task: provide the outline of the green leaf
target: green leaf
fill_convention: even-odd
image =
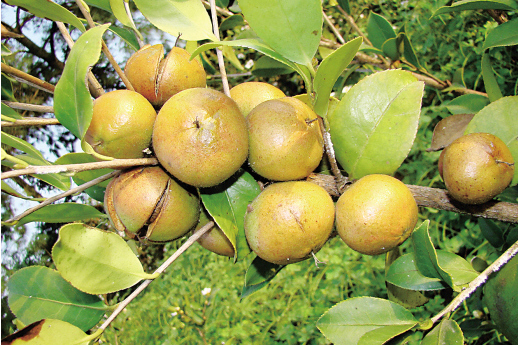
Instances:
[[[366,333],[362,336],[358,342],[358,345],[376,345],[383,344],[388,341],[398,336],[411,329],[415,325],[411,324],[405,324],[403,325],[395,325],[383,326],[371,331]]]
[[[109,30],[116,34],[118,36],[122,39],[135,51],[139,50],[140,46],[136,36],[135,35],[133,30],[125,28],[121,28],[114,25],[109,26]]]
[[[504,231],[501,227],[492,220],[491,219],[479,218],[478,221],[479,226],[483,235],[493,247],[498,248],[502,247],[505,244]]]
[[[46,160],[43,156],[40,151],[38,151],[35,147],[24,140],[4,132],[1,132],[1,144],[9,146],[15,148],[25,153],[29,156],[35,159],[42,160],[45,164],[50,165],[51,163]]]
[[[254,62],[254,65],[251,71],[253,75],[260,77],[271,77],[286,74],[292,73],[295,71],[289,67],[285,64],[278,61],[267,56],[261,56],[258,60]]]
[[[491,102],[495,101],[503,96],[502,94],[494,73],[492,67],[488,53],[484,53],[482,56],[482,74],[484,82],[484,85],[490,101]]]
[[[82,139],[87,130],[91,120],[93,111],[93,102],[85,81],[87,73],[92,65],[96,63],[100,57],[102,36],[109,26],[109,24],[95,27],[82,34],[75,43],[67,59],[63,73],[55,88],[54,97],[54,107],[55,115],[59,122],[72,132],[77,137]]]
[[[510,46],[518,44],[518,18],[515,18],[507,22],[503,23],[492,30],[487,36],[484,42],[483,49],[488,49],[493,47],[502,46]]]
[[[350,14],[350,9],[349,0],[337,0],[338,3],[340,7],[342,7],[346,13]]]
[[[1,43],[1,56],[8,56],[14,53],[3,43]]]
[[[422,339],[421,345],[460,345],[464,344],[464,338],[463,333],[461,329],[457,323],[453,320],[444,319]]]
[[[403,54],[405,58],[408,62],[414,66],[419,70],[424,70],[423,66],[420,63],[418,59],[409,37],[407,34],[404,34],[403,39],[403,46],[404,44]]]
[[[460,11],[467,10],[491,9],[502,10],[514,10],[518,9],[518,3],[514,0],[462,0],[454,3],[450,6],[444,6],[439,8],[432,16],[433,17],[442,14]]]
[[[391,24],[383,17],[373,12],[372,11],[369,15],[367,26],[367,35],[373,46],[381,50],[383,45],[388,39],[396,38],[396,34]]]
[[[518,162],[518,123],[515,111],[518,107],[518,96],[503,97],[491,103],[478,112],[473,118],[468,125],[464,134],[480,132],[490,133],[500,138],[509,148],[515,161]],[[510,186],[518,185],[518,169],[515,168],[514,176]]]
[[[110,0],[110,5],[112,12],[117,19],[121,23],[125,26],[131,28],[138,37],[143,41],[143,37],[138,30],[135,25],[132,18],[129,15],[126,10],[125,4],[125,0]]]
[[[86,31],[84,26],[80,20],[71,12],[62,6],[51,1],[27,0],[8,0],[7,3],[14,6],[18,6],[39,17],[48,19],[54,21],[58,21],[66,23],[72,25],[78,29],[82,32]]]
[[[84,0],[88,5],[96,7],[104,10],[111,13],[112,12],[110,4],[110,0]]]
[[[478,112],[490,103],[488,98],[484,96],[476,94],[466,94],[455,98],[446,105],[446,108],[453,114],[474,114]]]
[[[22,119],[23,117],[15,110],[11,108],[3,103],[1,103],[1,114],[5,116],[7,116],[14,119]],[[3,143],[3,138],[2,141]]]
[[[316,72],[314,83],[314,90],[316,93],[316,97],[314,105],[314,111],[321,116],[325,116],[327,112],[329,100],[333,87],[336,81],[355,56],[363,40],[361,36],[348,42],[333,52],[322,61]]]
[[[244,232],[244,218],[249,202],[250,204],[260,192],[259,186],[251,174],[243,170],[232,178],[228,180],[223,184],[215,188],[201,189],[200,191],[202,202],[209,213],[228,238],[234,247],[236,255],[234,260],[239,261],[250,252]]]
[[[96,218],[103,218],[108,217],[103,213],[99,211],[94,207],[89,205],[74,203],[62,203],[60,204],[53,204],[45,206],[20,219],[17,225],[21,225],[33,222],[58,223],[67,223],[82,220],[86,220]]]
[[[259,2],[252,0],[239,0],[238,2],[244,16],[250,26],[264,42],[287,59],[306,66],[310,66],[313,58],[317,51],[322,33],[323,18],[322,13],[322,5],[320,0],[294,0],[290,1],[276,0],[264,0]]]
[[[382,46],[382,50],[384,55],[395,61],[400,59],[401,54],[400,53],[400,45],[403,35],[397,34],[399,35],[395,38],[390,38],[385,41]]]
[[[4,99],[12,101],[16,101],[16,100],[13,93],[11,80],[4,74],[2,72],[1,77],[1,98]]]
[[[12,196],[23,199],[27,200],[36,201],[42,201],[46,199],[42,198],[37,198],[29,197],[20,193],[13,188],[5,182],[1,180],[1,190],[6,193]]]
[[[10,345],[84,345],[88,345],[90,340],[89,336],[79,328],[67,322],[54,319],[44,319],[31,324],[3,339],[1,344]]]
[[[212,31],[212,24],[207,11],[201,1],[197,0],[185,0],[181,1],[175,0],[149,1],[145,0],[135,0],[134,2],[143,15],[155,26],[159,29],[172,35],[177,37],[181,34],[181,39],[196,41],[207,39],[214,41],[217,39]]]
[[[240,27],[245,25],[245,22],[243,16],[239,14],[236,14],[224,19],[221,23],[219,27],[220,31],[224,31],[233,29],[236,27]]]
[[[143,279],[152,279],[156,276],[145,273],[140,262],[126,242],[117,234],[96,229],[80,223],[72,223],[62,227],[59,232],[59,238],[52,250],[52,258],[60,274],[66,280],[79,290],[92,294],[104,294],[114,292],[131,287]]]
[[[97,161],[93,156],[85,153],[69,153],[61,157],[56,160],[55,164],[63,165],[68,164],[77,164],[93,162]],[[94,179],[107,174],[113,171],[112,169],[95,169],[97,170],[92,170],[77,172],[72,176],[73,180],[77,185],[81,185]],[[111,179],[100,183],[96,185],[86,189],[85,191],[89,196],[98,201],[103,202],[105,190],[108,184]]]
[[[248,268],[245,277],[245,283],[241,295],[241,300],[267,285],[279,272],[286,265],[280,265],[271,263],[264,260],[257,256],[256,256]]]
[[[85,331],[89,330],[99,322],[108,308],[98,296],[84,293],[78,290],[65,281],[57,271],[43,266],[31,266],[19,270],[8,280],[7,285],[9,309],[26,325],[42,319],[57,319],[68,322]]]
[[[389,339],[394,336],[414,327],[418,322],[410,312],[403,307],[393,302],[382,299],[370,297],[358,297],[348,299],[335,305],[320,317],[317,323],[317,328],[332,342],[337,345],[362,344],[362,337],[366,336],[365,340],[365,344],[369,344],[377,338],[376,334],[366,335],[371,331],[380,331],[381,339]],[[382,344],[379,341],[375,344]]]
[[[378,173],[392,175],[398,168],[407,156],[413,144],[417,131],[424,87],[424,83],[417,80],[410,72],[399,70],[389,70],[383,72],[379,72],[365,78],[352,87],[344,96],[333,112],[328,115],[331,136],[337,159],[352,179],[357,179],[369,174]]]

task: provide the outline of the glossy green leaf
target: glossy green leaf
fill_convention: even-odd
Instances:
[[[279,272],[286,265],[280,265],[271,263],[264,260],[257,256],[256,256],[248,268],[245,277],[245,283],[241,295],[241,300],[267,285]]]
[[[383,326],[371,331],[366,333],[362,336],[358,342],[358,345],[376,345],[383,344],[388,341],[400,335],[409,330],[415,326],[415,324],[410,323],[408,324]]]
[[[110,0],[84,0],[88,5],[96,7],[104,10],[111,13],[112,11],[110,5]]]
[[[244,16],[250,26],[264,42],[270,46],[276,51],[286,58],[297,63],[307,66],[311,65],[313,58],[317,51],[322,33],[323,18],[322,13],[322,5],[320,0],[294,0],[290,1],[276,0],[264,0],[259,2],[252,0],[239,0],[238,2]]]
[[[1,188],[2,192],[6,193],[12,196],[23,199],[35,201],[42,201],[45,199],[43,198],[37,198],[29,197],[16,191],[16,190],[5,182],[1,180]]]
[[[68,322],[85,331],[89,330],[99,322],[108,308],[98,296],[81,292],[65,281],[57,271],[43,266],[31,266],[19,270],[10,278],[7,284],[9,309],[26,325],[42,319],[57,319]]]
[[[122,39],[135,51],[139,50],[140,46],[136,36],[135,35],[133,30],[126,28],[121,28],[114,25],[109,26],[109,30],[116,34],[118,36]]]
[[[503,23],[492,30],[487,36],[484,42],[483,49],[488,49],[493,47],[502,46],[510,46],[518,44],[518,18],[515,18],[507,22]]]
[[[89,205],[76,203],[62,203],[60,204],[51,204],[43,207],[20,219],[17,225],[21,225],[32,222],[59,223],[65,223],[96,218],[104,218],[108,217],[104,213],[99,211],[94,207]]]
[[[492,67],[488,53],[484,53],[482,56],[482,74],[486,91],[488,95],[489,100],[492,102],[497,100],[503,96],[502,94]]]
[[[388,39],[396,38],[396,34],[391,24],[383,17],[373,12],[372,11],[369,15],[367,26],[367,35],[373,46],[381,50],[383,45]]]
[[[201,1],[197,0],[184,0],[180,1],[176,0],[149,1],[145,0],[135,0],[134,2],[143,15],[155,26],[159,29],[176,37],[181,35],[182,39],[195,41],[207,39],[215,41],[216,38],[212,31],[212,24],[207,11]]]
[[[209,213],[228,238],[234,247],[236,253],[235,260],[241,260],[250,252],[244,232],[244,218],[249,202],[250,204],[260,192],[259,186],[251,174],[245,171],[241,171],[221,185],[214,188],[202,189],[200,190],[202,202]]]
[[[410,72],[399,70],[390,70],[376,73],[365,78],[353,86],[344,96],[333,112],[328,115],[331,136],[337,160],[353,180],[369,174],[380,173],[391,175],[395,172],[407,156],[413,144],[417,131],[424,87],[424,83],[417,80]]]
[[[286,74],[292,73],[295,71],[289,67],[285,64],[278,61],[267,56],[262,56],[254,62],[254,65],[251,71],[253,75],[260,77],[271,77]]]
[[[79,328],[67,322],[54,319],[45,319],[33,323],[7,337],[2,340],[2,345],[72,345],[88,345],[90,338],[88,335]]]
[[[59,238],[52,250],[52,258],[61,276],[79,290],[92,294],[104,294],[114,292],[131,287],[143,279],[152,279],[156,276],[145,273],[140,262],[124,239],[115,233],[101,230],[78,223],[72,223],[62,227],[59,232]]]
[[[56,160],[55,164],[77,164],[95,162],[97,161],[93,156],[85,153],[70,153],[61,157]],[[105,175],[113,171],[112,169],[98,169],[92,170],[79,172],[75,173],[72,177],[74,182],[78,185],[83,184],[101,176]],[[103,202],[105,190],[108,184],[111,179],[100,183],[96,185],[86,189],[85,191],[89,196],[98,201]]]
[[[15,110],[11,108],[3,103],[1,103],[1,114],[9,117],[15,119],[22,119],[23,117]],[[3,140],[2,141],[3,143]]]
[[[316,96],[314,106],[314,110],[319,116],[326,116],[330,96],[334,85],[338,78],[350,63],[355,56],[363,40],[361,36],[346,43],[325,58],[321,63],[316,72],[314,80],[314,91],[316,92]]]
[[[486,106],[490,103],[488,98],[484,96],[476,94],[466,94],[457,97],[448,103],[445,107],[453,114],[475,114]]]
[[[85,28],[81,21],[71,12],[57,3],[50,1],[28,0],[8,0],[7,3],[14,6],[18,6],[41,18],[45,18],[54,21],[58,21],[66,23],[72,25],[84,33]]]
[[[335,305],[320,317],[317,323],[318,329],[332,342],[337,345],[354,345],[362,343],[361,340],[365,335],[365,344],[370,344],[378,338],[376,334],[367,335],[370,332],[381,331],[380,336],[385,338],[386,340],[411,328],[417,324],[417,321],[409,311],[403,307],[393,302],[379,298],[367,297],[357,297],[348,299]],[[377,342],[378,345],[383,342]]]
[[[518,123],[515,112],[518,107],[518,96],[503,97],[491,103],[478,112],[469,123],[465,133],[483,132],[492,134],[500,138],[510,149],[516,163],[518,160]],[[518,183],[518,169],[515,168],[514,176],[511,185],[514,186]]]
[[[126,10],[125,4],[125,0],[110,0],[110,5],[112,12],[119,22],[125,26],[131,28],[134,32],[134,33],[138,35],[141,40],[143,40],[142,36],[136,27],[132,19],[129,15]]]
[[[449,13],[466,10],[492,9],[501,10],[518,10],[518,2],[515,0],[462,0],[454,3],[450,6],[445,6],[441,7],[434,13],[432,17],[442,14]]]
[[[59,122],[69,130],[77,137],[82,139],[87,130],[91,120],[93,111],[93,101],[86,84],[86,76],[91,66],[97,62],[100,56],[102,36],[109,26],[109,24],[95,27],[82,34],[75,43],[67,59],[63,73],[55,88],[54,97],[54,107],[55,115]]]
[[[457,323],[453,320],[443,319],[440,323],[431,330],[422,340],[421,345],[460,345],[464,344],[464,338],[463,333],[461,329]]]
[[[14,148],[25,153],[29,156],[35,159],[41,160],[45,164],[52,164],[46,160],[43,156],[40,151],[37,150],[34,146],[22,139],[9,134],[2,131],[1,134],[1,143]]]
[[[401,42],[404,36],[405,35],[402,35],[398,34],[398,36],[394,38],[390,38],[386,40],[383,44],[381,48],[383,52],[383,54],[389,58],[394,61],[399,60],[401,56],[400,47]]]

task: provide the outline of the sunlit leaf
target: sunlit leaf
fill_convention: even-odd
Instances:
[[[353,86],[344,96],[333,112],[328,115],[331,136],[335,151],[337,160],[349,175],[350,178],[357,179],[369,174],[378,173],[391,175],[396,171],[407,156],[413,144],[417,131],[424,87],[424,83],[417,80],[410,72],[399,70],[390,70],[376,73],[365,78]]]
[[[14,119],[22,119],[23,117],[15,110],[11,108],[3,103],[1,103],[1,114],[5,116],[7,116]],[[2,141],[3,143],[3,138]]]
[[[489,104],[489,99],[483,95],[473,94],[467,94],[457,97],[445,105],[446,107],[452,114],[474,114],[476,113]]]
[[[77,138],[82,138],[86,132],[91,121],[93,110],[93,101],[86,84],[86,76],[91,66],[97,62],[99,58],[101,50],[101,42],[102,36],[109,26],[109,24],[95,27],[82,34],[76,42],[69,55],[62,75],[55,88],[54,99],[54,107],[55,115],[59,122],[74,134]]]
[[[518,17],[507,22],[503,23],[499,25],[491,31],[489,33],[485,39],[483,49],[488,49],[493,47],[502,46],[509,46],[518,44]]]
[[[320,0],[294,0],[290,1],[276,0],[264,0],[259,2],[251,0],[239,0],[238,2],[244,16],[250,26],[264,42],[287,59],[306,66],[311,65],[312,60],[318,48],[322,32],[323,17],[322,14],[322,5]]]
[[[460,345],[464,344],[464,338],[463,333],[456,321],[447,319],[443,319],[440,323],[431,330],[422,340],[421,345]]]
[[[245,277],[245,283],[241,295],[241,300],[267,285],[279,272],[279,271],[286,266],[271,263],[264,260],[257,256],[256,256],[248,268]]]
[[[42,319],[57,319],[68,322],[81,329],[87,331],[98,323],[108,308],[98,296],[87,294],[78,290],[65,281],[57,271],[43,266],[31,266],[19,270],[10,278],[7,284],[9,309],[26,325]]]
[[[89,339],[86,333],[79,328],[67,322],[54,319],[45,319],[33,323],[3,339],[2,340],[2,345],[68,345],[72,344],[77,345],[89,345]]]
[[[92,294],[105,294],[121,290],[132,286],[143,279],[152,279],[156,276],[144,273],[142,265],[124,239],[115,233],[103,231],[80,223],[72,223],[62,227],[59,232],[59,238],[52,250],[52,258],[60,274],[77,289]]]
[[[110,5],[112,12],[119,22],[120,22],[125,26],[130,28],[138,35],[140,39],[144,39],[140,33],[137,29],[133,21],[133,20],[128,14],[126,10],[125,4],[125,0],[110,0]]]
[[[46,160],[43,156],[41,152],[36,149],[33,145],[22,139],[9,134],[2,131],[1,134],[1,144],[9,146],[15,148],[25,153],[32,158],[40,160],[50,165],[51,163]]]
[[[89,205],[76,203],[62,203],[60,204],[50,204],[39,209],[20,219],[17,225],[21,225],[32,222],[59,223],[65,223],[96,218],[104,218],[107,216],[102,212],[98,211],[95,207]]]

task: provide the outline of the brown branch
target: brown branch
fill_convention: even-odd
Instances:
[[[37,105],[28,103],[24,103],[8,101],[2,100],[2,104],[3,103],[9,107],[14,109],[25,110],[34,112],[49,113],[54,113],[54,110],[52,106]]]
[[[57,119],[53,118],[39,118],[35,117],[37,118],[29,118],[17,119],[17,120],[13,122],[7,121],[1,121],[1,126],[4,127],[18,127],[39,126],[56,125],[60,125],[60,123]]]
[[[6,64],[2,62],[1,65],[1,71],[11,75],[38,87],[47,92],[52,93],[54,92],[55,86],[51,84],[33,76],[17,69]]]

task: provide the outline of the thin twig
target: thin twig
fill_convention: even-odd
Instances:
[[[341,44],[345,44],[346,42],[345,40],[339,31],[333,24],[330,19],[325,12],[324,10],[323,13],[323,17],[327,25],[331,30]]]
[[[4,223],[9,223],[16,222],[28,215],[43,207],[53,203],[54,202],[61,199],[74,194],[79,193],[95,185],[111,178],[115,176],[121,172],[119,171],[114,171],[109,173],[92,180],[58,195],[46,199],[46,200],[39,204],[8,220]]]
[[[2,62],[1,65],[1,71],[8,74],[12,75],[19,80],[25,81],[31,85],[37,86],[40,89],[45,91],[49,93],[54,93],[55,86],[31,75],[21,71]]]
[[[5,172],[1,173],[1,179],[11,178],[11,177],[24,175],[35,174],[66,173],[74,173],[84,171],[101,169],[105,168],[116,169],[123,169],[135,166],[143,166],[158,165],[158,160],[155,158],[139,158],[137,159],[116,159],[109,161],[62,165],[28,166],[27,168]]]
[[[49,113],[54,113],[54,110],[52,106],[36,105],[37,104],[24,103],[8,101],[2,100],[2,103],[13,109],[25,110],[34,112]]]
[[[92,72],[93,71],[88,71],[87,75],[89,83],[91,94],[96,98],[105,93],[105,92],[101,85],[97,80]],[[57,25],[59,30],[64,38],[70,49],[72,49],[74,45],[74,42],[68,31],[65,26],[63,22],[55,21],[56,25]]]
[[[167,260],[157,269],[155,270],[154,274],[161,274],[182,254],[195,242],[203,235],[208,231],[214,226],[214,221],[209,221],[208,223],[197,231],[193,233],[183,245]],[[99,328],[99,329],[104,331],[115,318],[123,311],[125,307],[143,291],[153,280],[149,279],[143,281],[139,287],[134,291],[125,299],[120,303],[114,311],[108,318]]]
[[[222,7],[213,6],[208,2],[210,1],[202,0],[202,2],[207,9],[209,9],[212,7],[214,7],[216,9],[217,13],[223,16],[229,17],[235,14],[226,9],[220,8]]]
[[[31,118],[15,119],[17,120],[13,122],[7,121],[1,121],[1,126],[4,127],[18,127],[39,126],[56,125],[60,125],[60,122],[55,118],[43,118],[33,117],[35,118]]]
[[[488,278],[492,273],[496,272],[504,265],[511,260],[512,257],[518,253],[518,240],[505,252],[471,282],[469,283],[467,288],[466,288],[455,297],[444,309],[431,319],[432,322],[435,323],[445,315],[453,311],[459,307],[472,293],[486,282]]]
[[[115,60],[104,40],[101,40],[102,50],[117,73],[125,85],[128,90],[135,91],[131,83]],[[87,21],[89,26],[92,28],[96,26],[96,24],[93,20],[89,12],[85,7],[83,1],[79,0],[76,0],[76,3]]]
[[[230,97],[229,86],[228,80],[226,74],[223,55],[222,51],[218,48],[216,48],[217,57],[220,71],[222,79],[222,84],[223,90],[226,95]],[[220,40],[218,20],[216,9],[215,0],[210,0],[211,13],[212,17],[213,31],[215,36],[218,41]]]

